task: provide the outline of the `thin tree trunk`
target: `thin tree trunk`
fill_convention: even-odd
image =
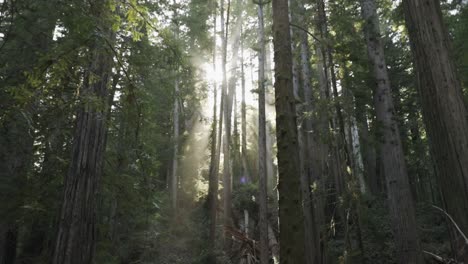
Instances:
[[[312,133],[313,129],[313,122],[311,115],[313,108],[313,98],[311,80],[312,80],[310,60],[310,48],[307,33],[301,29],[298,33],[300,44],[300,57],[302,77],[302,92],[305,104],[298,110],[298,115],[305,116],[303,123],[300,127],[299,132],[299,138],[301,154],[301,185],[303,200],[303,210],[305,225],[305,231],[306,263],[310,264],[319,263],[321,259],[320,242],[320,228],[318,224],[322,224],[316,220],[316,211],[311,188],[312,184],[311,180],[316,178],[318,174],[316,163],[318,150],[318,146]],[[303,1],[297,1],[296,7],[298,10],[298,17],[300,21],[305,21],[305,10]],[[322,210],[323,208],[317,206],[317,210]]]
[[[180,125],[179,116],[179,104],[178,100],[179,90],[179,79],[177,76],[174,82],[174,97],[173,120],[173,135],[174,147],[172,163],[171,182],[171,199],[172,207],[175,213],[177,210],[177,203],[178,181],[178,163],[179,141],[179,136],[180,132],[179,123]]]
[[[179,143],[180,130],[179,105],[179,67],[177,64],[174,74],[175,74],[174,87],[173,122],[173,135],[174,147],[172,163],[171,182],[171,196],[172,208],[175,214],[177,211],[178,187],[178,165]],[[177,7],[176,4],[176,0],[173,1],[174,7],[174,18],[173,16],[174,24],[174,34],[176,39],[178,39],[179,31]]]
[[[347,80],[349,73],[346,62],[342,62],[343,74],[344,72],[343,87],[344,91],[343,94],[346,98],[347,101],[353,101],[354,109],[354,118],[358,129],[359,139],[361,143],[361,150],[364,168],[364,174],[366,182],[366,185],[372,195],[381,195],[381,191],[379,179],[377,177],[377,161],[375,144],[370,135],[366,105],[360,98],[354,97],[349,89],[349,85]]]
[[[222,87],[224,103],[224,126],[223,153],[224,157],[223,164],[223,173],[224,213],[223,222],[225,228],[232,227],[232,211],[231,174],[230,139],[231,141],[231,126],[230,95],[228,92],[228,88],[227,71],[226,67],[227,63],[227,50],[229,30],[230,10],[230,0],[228,2],[226,19],[224,13],[224,0],[221,0],[221,20],[223,40],[222,62],[223,80]],[[224,233],[224,243],[225,249],[230,249],[231,242],[228,235]]]
[[[271,250],[271,254],[273,259],[273,263],[276,264],[280,263],[279,262],[279,245],[275,234],[273,230],[272,225],[268,225],[268,233],[269,247]]]
[[[218,193],[218,177],[217,164],[219,161],[217,155],[217,147],[219,146],[217,143],[217,126],[218,128],[217,119],[217,85],[216,80],[213,80],[213,95],[214,93],[212,130],[211,137],[211,151],[210,149],[211,158],[209,172],[209,190],[208,195],[209,211],[210,227],[209,242],[210,250],[213,251],[216,239],[216,217]],[[216,1],[213,1],[213,9],[214,7],[213,18],[213,72],[216,72],[216,66],[217,44],[216,38],[217,36],[217,7]]]
[[[395,119],[395,111],[391,93],[390,81],[388,76],[387,67],[384,55],[384,50],[380,34],[379,23],[376,7],[374,0],[361,0],[361,9],[363,18],[365,22],[365,34],[368,50],[368,55],[375,79],[376,85],[374,97],[377,119],[382,136],[378,139],[381,141],[381,153],[383,161],[383,168],[385,175],[387,185],[388,198],[397,253],[397,258],[399,263],[424,263],[421,250],[420,242],[418,238],[414,207],[411,195],[408,177],[398,125]]]
[[[241,131],[242,135],[241,140],[242,140],[241,145],[241,152],[242,158],[241,156],[242,168],[242,177],[245,177],[245,182],[251,181],[251,179],[247,165],[247,133],[246,116],[247,116],[245,95],[246,91],[245,69],[244,56],[244,45],[242,29],[242,24],[241,27],[241,86],[242,92],[241,90],[242,95],[241,110]]]
[[[263,5],[262,0],[260,0],[258,4],[258,43],[260,48],[258,53],[259,63],[258,88],[259,97],[258,104],[259,117],[258,130],[258,159],[259,181],[259,225],[260,239],[259,243],[260,249],[260,264],[269,264],[268,232],[268,222],[267,218],[268,214],[267,197],[267,182],[266,159],[266,127],[265,96],[265,85],[266,81],[265,76],[265,41],[264,22]]]
[[[304,226],[301,202],[300,163],[296,116],[296,108],[293,90],[291,39],[289,21],[289,9],[287,0],[273,0],[273,34],[275,54],[275,80],[276,104],[279,177],[278,181],[279,199],[280,258],[280,263],[286,264],[299,263],[297,264],[305,263],[304,236]]]
[[[354,175],[358,177],[357,178],[359,185],[359,189],[361,194],[365,194],[367,192],[367,188],[366,183],[364,177],[364,167],[363,160],[361,152],[361,146],[359,138],[359,133],[355,117],[352,115],[350,119],[351,131],[352,156],[353,171]]]
[[[329,132],[330,128],[329,124],[331,119],[328,113],[328,109],[322,107],[317,109],[318,114],[317,123],[315,130],[315,135],[317,144],[316,149],[319,154],[316,161],[317,171],[313,179],[317,185],[317,195],[315,199],[317,204],[316,209],[317,224],[321,227],[325,227],[325,208],[326,184],[329,174],[327,167],[329,153],[334,160],[337,156],[331,151],[329,146],[326,142],[331,138]],[[316,19],[315,28],[316,34],[320,37],[320,41],[316,41],[316,52],[317,60],[316,65],[318,74],[319,92],[319,101],[324,102],[329,99],[330,92],[328,71],[327,64],[326,48],[323,43],[327,29],[325,12],[325,4],[323,0],[316,0]],[[326,243],[327,239],[327,232],[321,228],[320,232],[321,246],[321,263],[327,263],[326,255],[327,247]],[[337,184],[338,196],[343,194],[342,184]],[[340,210],[341,218],[345,220],[344,211]],[[338,163],[335,159],[333,163]],[[338,183],[340,178],[336,178]]]
[[[275,190],[277,182],[277,176],[275,172],[274,159],[273,150],[274,152],[274,146],[276,143],[276,139],[272,131],[271,123],[267,120],[266,123],[266,159],[267,184],[267,192],[269,197],[274,197],[276,200],[277,194]]]

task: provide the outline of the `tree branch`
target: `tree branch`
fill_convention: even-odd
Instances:
[[[290,26],[294,27],[303,31],[309,35],[317,41],[323,44],[323,41],[316,37],[316,36],[306,29],[298,25],[291,23],[290,22]]]
[[[445,214],[447,218],[449,218],[452,223],[463,238],[465,242],[465,245],[468,245],[468,239],[466,235],[465,235],[461,229],[457,224],[453,218],[452,218],[450,214],[449,214],[444,210],[441,208],[434,205],[432,205],[432,207],[440,211]]]

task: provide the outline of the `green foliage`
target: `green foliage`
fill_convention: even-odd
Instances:
[[[0,173],[0,198],[4,200],[0,207],[0,225],[18,227],[18,258],[21,263],[50,263],[61,205],[63,184],[67,174],[72,150],[77,111],[83,104],[96,111],[108,112],[104,171],[99,188],[97,250],[94,262],[107,264],[128,263],[229,263],[229,258],[218,245],[214,253],[206,251],[209,226],[204,192],[197,185],[206,185],[208,154],[206,138],[200,138],[193,124],[204,125],[208,118],[201,113],[208,85],[197,68],[199,62],[207,62],[213,48],[212,23],[216,3],[211,0],[192,0],[174,4],[169,1],[95,1],[24,0],[20,1],[3,1],[0,5]],[[418,204],[418,222],[424,249],[445,256],[450,256],[445,218],[426,204],[440,203],[419,103],[413,67],[401,7],[395,7],[393,1],[381,0],[379,12],[388,65],[413,195]],[[314,110],[301,117],[317,119],[326,114],[335,115],[334,102],[341,103],[346,123],[355,116],[360,130],[369,128],[370,139],[362,147],[363,151],[379,149],[373,102],[374,81],[369,70],[358,1],[339,0],[327,2],[330,38],[320,40],[332,47],[340,91],[338,98],[321,98],[315,101]],[[349,229],[346,235],[343,222],[335,227],[322,227],[339,232],[336,236],[330,235],[327,247],[331,260],[372,263],[393,263],[395,247],[393,241],[383,191],[363,199],[353,192],[327,201],[327,218],[337,202],[350,211]],[[233,198],[234,215],[241,215],[246,209],[254,221],[258,221],[257,153],[257,118],[255,109],[248,109],[251,118],[248,122],[248,151],[245,155],[254,182],[244,184],[240,182],[241,170],[239,160],[233,162],[234,185]],[[465,92],[468,96],[468,8],[465,3],[444,4],[444,12],[453,42],[453,54]],[[96,83],[101,78],[91,71],[93,45],[99,45],[114,58],[107,87],[108,101],[85,92],[84,85]],[[232,1],[230,24],[235,24],[239,8],[243,8],[243,43],[247,51],[258,52],[256,5],[251,1],[241,1],[239,6]],[[167,178],[171,169],[175,139],[184,146],[178,159],[182,161],[178,215],[174,215],[167,190]],[[181,108],[181,138],[173,138],[173,108],[176,100]],[[265,5],[267,40],[271,35],[271,7]],[[238,158],[239,136],[234,134],[232,156]],[[302,24],[309,25],[314,21],[309,15]],[[173,91],[176,79],[180,87],[178,94]],[[331,144],[331,138],[322,138],[323,143]],[[349,180],[348,187],[353,190],[355,182]],[[99,15],[96,5],[104,5]],[[360,252],[359,242],[363,243],[364,252]],[[314,87],[315,97],[320,97]],[[306,6],[308,12],[314,6]]]
[[[252,216],[252,217],[256,218],[258,214],[258,187],[256,184],[250,183],[245,183],[247,184],[239,185],[233,192],[233,208],[240,210],[247,210]]]
[[[457,68],[459,71],[459,78],[461,79],[466,98],[468,99],[468,49],[466,44],[468,40],[468,5],[465,3],[461,3],[456,6],[452,10],[455,14],[447,17],[447,23],[450,31],[453,38],[453,48],[452,55],[455,59]]]

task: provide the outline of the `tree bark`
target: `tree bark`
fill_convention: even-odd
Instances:
[[[172,208],[175,215],[177,211],[178,187],[179,182],[178,179],[178,167],[179,145],[180,130],[179,105],[179,65],[177,64],[174,71],[175,76],[174,85],[174,91],[173,114],[173,140],[174,146],[172,163],[171,180],[171,187],[170,189]],[[176,1],[173,1],[174,7],[174,12],[173,17],[174,25],[174,31],[173,31],[175,39],[177,40],[179,36],[178,14],[177,10]]]
[[[242,177],[245,177],[246,182],[250,181],[251,179],[247,165],[247,129],[246,120],[247,116],[246,103],[245,95],[246,91],[245,69],[244,60],[244,45],[242,29],[242,24],[241,26],[241,98],[241,138],[241,152],[242,158],[241,156],[242,168]]]
[[[419,83],[418,87],[421,98],[423,114],[429,138],[431,150],[436,166],[437,178],[442,191],[445,208],[466,235],[468,233],[468,133],[468,112],[464,103],[460,80],[457,75],[457,71],[450,53],[452,49],[449,35],[443,20],[439,0],[404,0],[403,5]],[[467,246],[457,232],[452,232],[455,240],[456,254],[458,261],[468,262],[468,253]]]
[[[317,167],[313,180],[317,186],[315,199],[316,203],[316,212],[317,224],[321,227],[325,227],[325,209],[326,185],[327,179],[331,170],[327,170],[327,164],[329,160],[329,155],[335,158],[335,154],[330,150],[330,146],[326,143],[330,138],[330,126],[329,124],[330,118],[327,107],[323,107],[317,108],[318,115],[314,131],[316,147],[318,154],[315,163]],[[318,77],[319,91],[318,102],[326,102],[330,94],[330,83],[327,65],[326,46],[322,43],[325,39],[327,30],[325,8],[325,2],[322,0],[316,0],[316,5],[315,32],[321,39],[316,40],[315,47],[317,59],[316,65]],[[320,228],[321,254],[321,263],[326,263],[326,247],[327,235],[326,231]],[[336,184],[338,196],[343,194],[342,184]],[[344,219],[344,211],[340,209],[341,218]],[[338,183],[339,178],[336,178]]]
[[[353,173],[357,178],[359,185],[359,189],[361,194],[365,194],[367,192],[367,188],[366,183],[364,177],[364,167],[361,149],[361,145],[359,137],[359,133],[356,120],[354,116],[351,116],[350,120],[351,132],[352,155],[352,159]]]
[[[325,219],[317,219],[317,211],[323,209],[320,202],[316,203],[320,198],[313,196],[311,188],[313,180],[317,179],[320,172],[317,171],[317,159],[321,152],[320,147],[317,143],[313,135],[313,119],[312,114],[313,110],[313,98],[311,81],[312,79],[310,60],[310,47],[307,33],[302,30],[298,31],[300,51],[300,67],[302,75],[302,91],[304,104],[303,107],[298,107],[298,116],[303,116],[303,121],[298,132],[301,161],[301,186],[303,202],[304,225],[305,233],[306,263],[311,264],[316,263],[320,263],[322,256],[320,249],[320,221]],[[305,10],[303,1],[295,1],[298,14],[299,21],[305,21]]]
[[[279,245],[275,234],[273,230],[272,225],[268,225],[268,233],[269,247],[271,250],[271,254],[273,259],[273,263],[275,264],[279,263]]]
[[[223,110],[224,120],[223,156],[224,154],[223,167],[223,194],[224,210],[223,223],[225,228],[232,227],[232,195],[231,188],[232,184],[231,179],[231,158],[230,152],[231,130],[231,109],[230,105],[231,101],[228,89],[227,71],[226,67],[227,63],[227,51],[229,30],[230,12],[230,8],[231,2],[228,0],[227,13],[225,18],[224,10],[225,10],[224,0],[221,0],[221,10],[222,40],[223,49],[222,54],[222,67],[223,75],[222,90],[224,102],[224,112]],[[227,234],[224,234],[224,243],[225,249],[230,250],[231,241]]]
[[[211,251],[213,251],[216,239],[216,217],[218,193],[218,176],[217,165],[218,161],[217,152],[217,148],[219,145],[217,143],[217,129],[218,125],[217,114],[217,99],[218,95],[217,88],[217,83],[214,79],[212,84],[214,97],[213,108],[213,118],[212,125],[210,157],[211,157],[209,172],[209,186],[208,195],[209,217],[210,221],[209,246]],[[217,42],[216,40],[217,36],[217,7],[216,1],[213,1],[213,58],[212,56],[213,64],[213,72],[216,72]]]
[[[105,145],[107,104],[108,100],[108,85],[112,64],[112,55],[107,45],[114,45],[106,40],[96,38],[90,48],[90,64],[85,74],[83,86],[81,92],[84,101],[78,110],[72,154],[69,171],[64,183],[64,196],[52,263],[57,264],[87,264],[92,263],[95,249],[96,233],[96,205],[98,188],[102,171]],[[99,1],[93,4],[93,16],[98,17],[107,16],[105,1]],[[109,26],[104,24],[101,28],[103,34],[112,41],[114,37]],[[92,76],[98,76],[97,80]],[[88,100],[92,98],[97,100]]]
[[[381,141],[381,153],[383,161],[383,168],[385,176],[388,195],[388,199],[396,247],[398,263],[424,263],[421,250],[420,242],[418,238],[414,207],[411,195],[406,166],[398,126],[395,117],[395,110],[392,98],[390,82],[388,75],[383,46],[380,34],[379,23],[376,7],[374,0],[361,0],[361,10],[365,25],[365,38],[367,43],[368,55],[371,67],[375,78],[376,86],[374,94],[374,101],[377,119],[382,136],[378,139]]]
[[[289,22],[289,9],[287,0],[273,0],[273,34],[275,54],[275,71],[276,113],[278,152],[279,178],[278,180],[279,200],[280,256],[280,263],[285,264],[300,264],[305,263],[304,254],[304,225],[301,205],[302,201],[300,183],[300,164],[296,116],[296,109],[293,88],[291,41]]]
[[[259,62],[258,85],[259,100],[258,101],[259,121],[258,126],[258,159],[259,181],[259,225],[260,239],[259,243],[260,249],[260,264],[269,264],[268,231],[268,223],[267,188],[266,153],[266,133],[265,88],[266,79],[265,78],[265,38],[264,25],[263,2],[260,0],[258,4],[258,39],[259,49],[258,56]]]
[[[178,164],[179,142],[180,127],[179,114],[179,79],[177,76],[174,82],[174,87],[173,120],[173,136],[174,146],[172,163],[171,182],[171,198],[172,208],[175,214],[177,210],[178,176]]]

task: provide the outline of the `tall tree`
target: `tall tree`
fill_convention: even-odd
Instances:
[[[315,202],[321,199],[320,194],[314,197],[311,187],[313,181],[317,181],[318,175],[322,175],[317,169],[319,166],[317,159],[321,152],[320,146],[313,135],[312,131],[314,131],[313,126],[314,121],[312,116],[313,108],[312,76],[310,49],[309,41],[307,32],[302,29],[297,31],[299,42],[300,60],[301,84],[301,92],[304,104],[297,107],[298,116],[302,116],[302,124],[299,125],[298,135],[300,144],[301,168],[301,184],[303,203],[304,225],[305,231],[306,263],[320,263],[321,259],[320,240],[320,228],[323,218],[317,219],[316,215],[324,215],[322,214],[317,214],[318,210],[323,210],[322,203]],[[300,21],[306,25],[308,25],[305,15],[306,11],[304,5],[306,1],[295,1],[291,8],[297,12],[292,12],[292,20],[294,24]]]
[[[444,206],[465,235],[468,234],[468,169],[468,112],[464,103],[461,85],[451,53],[452,49],[450,37],[444,24],[439,0],[431,0],[427,1],[415,0],[410,1],[404,0],[403,6],[412,49],[419,82],[418,87],[421,98],[424,119],[430,140],[431,152],[435,160],[438,181],[443,195]],[[467,243],[458,231],[452,227],[458,261],[468,262],[468,256]]]
[[[227,53],[230,19],[231,0],[228,0],[227,7],[227,11],[225,16],[225,1],[221,0],[221,23],[222,29],[221,33],[222,35],[222,70],[223,74],[222,89],[222,95],[224,104],[223,108],[224,124],[223,153],[223,194],[224,210],[223,223],[225,228],[232,226],[232,196],[231,187],[232,183],[231,180],[231,157],[230,152],[231,130],[231,111],[230,102],[231,104],[227,75]],[[225,233],[224,238],[225,249],[228,249],[231,244],[229,238]]]
[[[178,177],[179,141],[180,134],[179,105],[179,94],[180,90],[179,85],[179,67],[177,62],[176,64],[174,74],[175,75],[174,82],[174,93],[173,116],[173,135],[174,147],[172,163],[171,179],[170,184],[171,182],[171,197],[172,207],[174,210],[174,214],[177,210],[178,186],[179,182]],[[179,32],[178,14],[177,10],[178,8],[176,0],[173,1],[174,7],[173,19],[174,27],[174,37],[177,41]]]
[[[218,170],[219,159],[217,156],[217,149],[219,146],[217,140],[217,129],[218,125],[217,114],[217,99],[218,95],[217,88],[217,83],[215,79],[212,80],[213,94],[213,119],[212,124],[211,145],[210,156],[211,158],[209,172],[209,187],[208,198],[209,208],[210,230],[209,241],[211,249],[214,247],[216,238],[216,211],[218,195],[218,178],[219,168]],[[217,34],[217,5],[216,1],[212,1],[213,11],[213,58],[212,56],[213,64],[213,72],[216,72],[217,46],[217,40],[216,42]]]
[[[113,55],[109,47],[113,45],[114,34],[111,29],[111,19],[108,1],[100,0],[92,3],[89,8],[92,15],[99,24],[95,26],[98,31],[94,36],[88,55],[89,65],[86,70],[80,95],[82,100],[76,116],[76,124],[72,154],[69,170],[64,182],[64,193],[59,226],[53,255],[52,264],[83,264],[92,263],[95,250],[96,234],[96,209],[98,188],[103,168],[103,161],[106,138],[108,92],[107,88],[111,72]]]
[[[242,175],[246,181],[251,181],[249,171],[247,165],[247,119],[246,96],[246,82],[245,73],[244,50],[244,43],[243,28],[241,24],[241,83],[241,149]]]
[[[258,4],[258,43],[259,47],[258,56],[259,62],[258,85],[259,100],[258,101],[258,114],[259,118],[258,125],[258,159],[259,181],[259,220],[260,242],[260,264],[269,264],[268,235],[268,226],[267,187],[266,154],[267,147],[266,144],[266,115],[265,106],[266,102],[265,95],[265,86],[266,82],[265,75],[265,42],[264,19],[264,4],[262,0],[259,0]]]
[[[279,202],[280,258],[280,263],[284,264],[301,263],[305,263],[304,254],[304,226],[302,210],[302,202],[300,182],[300,164],[297,128],[295,98],[293,88],[291,41],[289,17],[289,9],[288,0],[273,0],[272,4],[273,8],[273,34],[275,65],[275,82],[276,104],[275,102],[277,116],[276,121],[277,125],[278,157],[279,176],[278,180]]]
[[[408,177],[398,125],[395,119],[395,110],[391,93],[390,81],[388,75],[383,44],[381,39],[379,19],[377,13],[376,5],[374,0],[361,0],[361,11],[365,26],[365,37],[367,45],[368,56],[375,80],[374,102],[376,110],[376,114],[380,129],[381,153],[383,161],[383,166],[386,182],[390,212],[396,244],[398,263],[424,263],[416,226],[415,211],[411,195]]]
[[[318,114],[314,135],[316,144],[315,149],[318,153],[315,159],[316,172],[313,176],[313,180],[317,184],[316,199],[314,196],[316,203],[316,217],[318,226],[321,227],[320,232],[321,250],[326,252],[326,233],[322,228],[325,224],[325,207],[326,187],[326,183],[330,173],[327,169],[327,162],[329,162],[330,147],[327,141],[330,137],[330,127],[329,122],[331,118],[324,103],[329,99],[330,91],[330,79],[327,62],[326,44],[325,46],[327,28],[325,11],[325,2],[322,0],[315,0],[316,7],[315,22],[314,26],[316,34],[320,38],[315,38],[315,48],[317,59],[316,64],[316,68],[318,76],[318,93],[317,101],[319,106],[316,110]],[[342,194],[341,184],[336,184],[338,196]],[[327,255],[322,253],[322,262],[326,262],[325,257]],[[341,215],[343,215],[343,210],[340,210]],[[337,164],[331,165],[336,166]]]

